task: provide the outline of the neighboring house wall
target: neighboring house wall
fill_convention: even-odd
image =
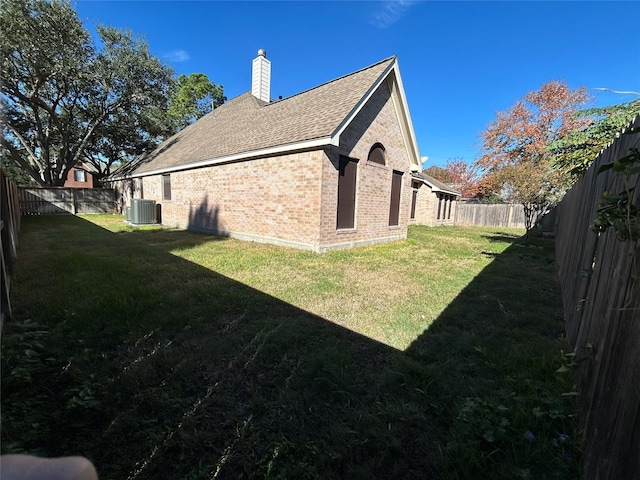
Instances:
[[[433,202],[435,195],[431,193],[431,188],[425,184],[413,181],[413,185],[417,192],[415,211],[415,217],[412,222],[419,225],[425,225],[432,226],[434,217],[433,206]]]
[[[433,220],[433,225],[454,225],[455,213],[457,203],[455,195],[448,194],[441,192],[432,194],[433,212],[434,215]]]
[[[64,183],[64,187],[77,188],[94,188],[94,178],[93,174],[83,169],[74,167],[68,172],[67,177]]]
[[[431,226],[450,225],[454,225],[455,214],[457,203],[456,196],[442,192],[434,192],[427,184],[419,184],[416,206],[415,224]]]

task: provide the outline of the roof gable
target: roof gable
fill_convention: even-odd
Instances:
[[[318,148],[330,145],[338,145],[340,135],[382,82],[389,81],[394,101],[414,170],[419,166],[419,156],[395,57],[391,57],[370,66],[282,100],[267,103],[256,98],[249,92],[234,98],[168,139],[151,152],[135,160],[136,166],[130,170],[133,177],[168,172],[308,148]]]

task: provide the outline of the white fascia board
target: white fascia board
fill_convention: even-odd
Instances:
[[[440,192],[445,193],[456,196],[460,196],[462,195],[458,192],[451,190],[443,189],[433,186],[432,189],[432,191],[436,192]]]
[[[294,151],[323,147],[331,144],[332,137],[321,137],[321,138],[272,147],[214,158],[180,165],[153,170],[147,172],[135,173],[127,177],[117,178],[112,180],[120,180],[126,178],[137,178],[169,173],[173,172],[210,166],[218,164],[251,159],[280,154],[285,154]]]
[[[339,140],[341,133],[345,130],[371,97],[381,84],[389,78],[391,73],[393,72],[390,88],[393,102],[410,158],[411,164],[411,171],[419,171],[421,163],[414,130],[399,70],[397,58],[389,65],[350,113],[333,132],[331,136],[332,141],[332,145],[339,146]]]
[[[395,58],[394,60],[379,77],[378,79],[356,105],[352,110],[338,126],[331,135],[332,145],[339,146],[339,140],[341,133],[345,130],[371,97],[377,89],[385,80],[391,70],[393,70],[397,61]]]
[[[399,66],[396,59],[394,66],[394,76],[392,80],[395,88],[392,89],[392,96],[405,141],[408,150],[411,158],[412,163],[411,167],[413,171],[419,171],[421,166],[420,156],[414,129],[400,73]]]

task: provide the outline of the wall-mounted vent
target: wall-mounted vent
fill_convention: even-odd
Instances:
[[[157,222],[156,217],[156,200],[136,199],[132,199],[132,202],[129,221],[134,225],[153,224]]]

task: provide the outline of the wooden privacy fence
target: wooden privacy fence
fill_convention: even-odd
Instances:
[[[0,275],[1,284],[0,299],[1,303],[0,312],[0,335],[5,322],[11,315],[11,310],[9,294],[10,290],[10,278],[13,268],[13,262],[17,255],[17,251],[18,237],[20,229],[20,214],[18,200],[18,190],[15,184],[8,179],[2,170],[0,170],[0,204],[1,208],[0,215],[0,228],[1,232],[0,239],[1,266]]]
[[[640,133],[622,135],[600,154],[591,167],[557,207],[556,259],[558,264],[562,291],[567,337],[580,363],[578,370],[578,405],[584,424],[585,479],[590,480],[639,478],[640,472],[640,281],[637,277],[640,266],[640,249],[630,242],[620,242],[611,229],[599,235],[590,230],[590,224],[596,217],[602,191],[619,192],[625,188],[622,176],[610,169],[598,175],[598,167],[627,155],[631,148],[640,148]],[[638,205],[640,195],[637,189],[633,195],[634,204]],[[638,185],[638,174],[631,178],[633,184]],[[640,117],[636,117],[634,127],[640,126]]]
[[[457,202],[455,212],[454,225],[469,226],[511,227],[525,228],[523,206],[519,204],[478,204]]]
[[[60,187],[44,188],[18,187],[21,215],[62,214],[93,213],[114,213],[116,206],[115,190],[110,189],[68,188]]]

